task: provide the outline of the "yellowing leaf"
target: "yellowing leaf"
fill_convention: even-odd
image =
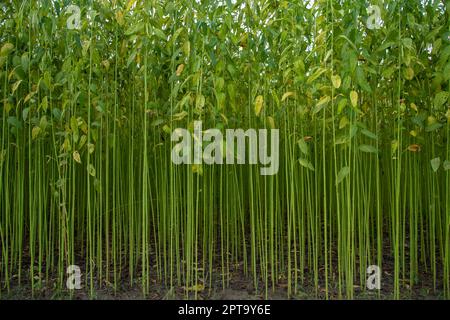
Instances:
[[[32,138],[33,140],[37,138],[37,137],[41,131],[41,128],[37,126],[33,128],[32,131]]]
[[[294,94],[294,92],[290,91],[285,93],[284,93],[281,100],[283,102],[289,97],[293,96]]]
[[[398,140],[395,140],[391,141],[391,153],[394,154],[398,149],[399,145],[399,141]]]
[[[26,97],[25,96],[24,103],[26,103],[34,96],[36,92],[34,91],[30,92]]]
[[[417,152],[421,150],[421,146],[417,144],[411,144],[413,145],[409,145],[407,149],[411,152]]]
[[[323,96],[319,101],[315,107],[314,106],[313,113],[317,113],[331,100],[330,96]]]
[[[318,69],[318,70],[307,79],[307,84],[310,84],[318,78],[325,72],[327,71],[327,69],[321,68]]]
[[[203,291],[204,289],[204,285],[202,284],[198,284],[187,288],[188,291],[197,291],[195,292]]]
[[[22,81],[23,80],[19,80],[13,84],[12,89],[12,93],[13,93],[17,90],[20,85]]]
[[[427,122],[428,126],[430,126],[436,123],[437,121],[435,117],[434,116],[430,116],[428,117],[427,118]]]
[[[67,152],[71,150],[71,146],[70,141],[68,138],[66,138],[63,143],[61,147],[61,149]]]
[[[81,160],[79,152],[75,150],[72,155],[73,155],[73,159],[77,162],[81,164]]]
[[[94,152],[95,148],[94,144],[90,143],[88,143],[87,146],[89,154],[92,154]]]
[[[185,43],[184,41],[183,47],[183,51],[185,55],[189,57],[190,53],[191,46],[190,45],[190,41],[186,41]]]
[[[124,19],[122,11],[118,11],[115,16],[117,23],[121,26],[125,25],[124,24]]]
[[[410,80],[412,80],[414,77],[414,70],[410,67],[409,67],[404,70],[404,75],[405,79]]]
[[[105,68],[107,70],[108,70],[110,66],[110,62],[108,60],[104,60],[103,59],[102,64]]]
[[[205,97],[200,93],[199,93],[196,98],[196,108],[201,110],[201,108],[202,110],[205,104]]]
[[[188,113],[187,112],[183,110],[184,111],[175,114],[174,113],[172,117],[174,121],[179,121],[183,119],[187,116],[188,116]]]
[[[411,103],[410,105],[411,109],[415,111],[416,112],[418,112],[418,108],[416,104],[415,103]]]
[[[262,95],[260,95],[256,97],[255,102],[255,112],[256,116],[260,116],[259,115],[262,109],[264,100]]]
[[[126,8],[126,11],[129,11],[133,6],[135,4],[137,0],[129,0]]]
[[[163,128],[162,128],[164,132],[170,134],[171,133],[171,129],[168,125],[164,125]]]
[[[358,93],[355,91],[351,91],[350,94],[350,100],[353,107],[356,107],[358,102]]]
[[[199,174],[201,177],[203,174],[203,170],[202,165],[198,164],[193,164],[192,167],[192,172],[195,173]]]
[[[0,56],[5,56],[14,49],[14,45],[10,43],[5,43],[2,47],[0,51]]]
[[[180,76],[183,71],[185,66],[184,64],[180,64],[180,66],[179,64],[176,71],[176,75],[179,76]]]
[[[269,125],[269,126],[271,129],[275,129],[275,122],[273,118],[274,117],[269,116],[267,117],[267,121]]]
[[[341,85],[341,79],[339,75],[333,75],[331,78],[333,85],[337,90]]]

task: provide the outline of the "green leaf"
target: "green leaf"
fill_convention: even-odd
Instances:
[[[350,122],[349,121],[348,117],[344,115],[345,116],[342,116],[339,122],[339,129],[345,128]]]
[[[93,165],[91,164],[90,163],[87,167],[87,170],[90,176],[91,175],[93,177],[95,177],[96,173],[96,171]]]
[[[364,145],[360,145],[359,148],[360,151],[368,153],[377,153],[378,151],[376,147],[370,145],[362,144]]]
[[[361,132],[363,134],[368,137],[372,139],[377,140],[378,138],[376,134],[366,129],[362,129]]]
[[[445,160],[443,164],[443,168],[445,171],[450,170],[450,162],[449,160]]]
[[[426,127],[425,130],[427,132],[431,132],[436,130],[442,127],[444,125],[440,124],[442,123],[436,122],[434,123],[433,123]]]
[[[157,36],[162,40],[167,40],[167,38],[163,31],[161,29],[155,28],[153,30],[156,36]]]
[[[298,143],[299,147],[302,153],[306,155],[309,155],[309,150],[308,146],[304,140],[303,138],[298,141]]]
[[[340,100],[338,104],[338,111],[337,109],[338,114],[341,114],[344,109],[346,106],[348,102],[349,101],[345,98],[344,98]]]
[[[449,93],[445,91],[444,91],[437,93],[434,99],[434,104],[435,108],[438,108],[445,104],[447,102],[449,95]]]
[[[342,168],[341,169],[338,174],[336,180],[336,185],[340,184],[349,174],[350,172],[350,168],[347,166],[346,166]]]
[[[368,82],[367,81],[366,76],[364,70],[360,67],[358,67],[356,71],[356,80],[359,86],[365,91],[369,93],[373,92],[372,91]]]
[[[29,108],[25,108],[24,110],[23,108],[22,115],[23,119],[25,122],[28,118],[28,115],[30,110]]]
[[[144,22],[140,22],[140,23],[132,25],[125,31],[125,35],[129,36],[130,35],[141,32],[144,28],[145,27],[145,23]]]
[[[307,168],[312,171],[316,171],[315,170],[312,164],[309,160],[302,158],[298,160],[303,167]]]
[[[434,172],[437,172],[439,168],[441,163],[441,159],[438,157],[436,158],[435,158],[430,161],[432,168]]]

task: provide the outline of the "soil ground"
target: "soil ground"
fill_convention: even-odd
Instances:
[[[13,276],[8,293],[5,289],[3,283],[0,299],[77,299],[122,300],[151,299],[155,300],[168,299],[195,299],[204,300],[208,299],[217,300],[263,300],[300,299],[306,300],[311,299],[326,299],[324,279],[319,279],[318,287],[313,285],[312,273],[305,270],[305,279],[304,284],[298,283],[296,293],[288,297],[287,290],[287,281],[285,276],[281,275],[274,288],[270,286],[266,289],[262,281],[258,285],[258,291],[255,290],[252,277],[244,275],[241,265],[237,265],[230,272],[230,278],[229,285],[223,290],[221,271],[216,267],[212,283],[202,284],[197,292],[197,297],[191,290],[187,296],[185,287],[175,286],[171,289],[153,280],[150,285],[150,293],[146,297],[142,293],[140,284],[141,278],[135,278],[132,286],[128,280],[122,280],[119,288],[115,292],[111,284],[104,284],[101,289],[96,289],[93,297],[89,297],[89,290],[83,289],[75,290],[72,297],[67,291],[55,290],[56,284],[56,279],[43,280],[32,296],[30,283],[21,283],[20,287]],[[435,287],[432,275],[428,273],[423,273],[419,277],[420,281],[411,287],[408,280],[401,281],[401,292],[400,299],[445,299],[441,284],[438,280]],[[392,263],[387,262],[383,266],[383,271],[381,283],[381,290],[366,290],[355,283],[353,299],[393,299],[393,288],[394,280]],[[338,289],[336,285],[337,281],[331,281],[336,276],[332,274],[329,279],[328,299],[345,299],[345,291],[340,298]],[[439,274],[436,279],[442,279]]]

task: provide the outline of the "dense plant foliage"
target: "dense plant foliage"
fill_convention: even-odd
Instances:
[[[367,265],[385,265],[388,258],[393,260],[394,298],[404,290],[413,289],[425,273],[431,276],[436,288],[450,295],[450,46],[449,3],[444,1],[393,0],[383,1],[328,0],[306,1],[253,0],[199,1],[128,0],[97,1],[7,0],[0,3],[0,235],[1,251],[0,280],[3,293],[15,284],[30,283],[34,292],[56,277],[56,287],[64,291],[67,265],[81,265],[85,285],[93,296],[96,289],[111,286],[117,290],[125,280],[148,294],[154,281],[169,288],[184,287],[187,296],[210,289],[218,276],[226,288],[238,265],[253,282],[254,289],[267,294],[286,278],[288,295],[293,296],[305,285],[314,286],[328,298],[330,290],[351,299],[356,285],[365,287]],[[256,165],[173,165],[170,159],[172,130],[179,127],[192,129],[194,120],[202,120],[207,128],[278,128],[280,132],[280,169],[277,175],[261,176]],[[367,29],[368,7],[373,3],[381,8],[382,28]],[[76,9],[67,10],[71,4],[81,8],[79,22]]]

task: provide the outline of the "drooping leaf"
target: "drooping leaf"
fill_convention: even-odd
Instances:
[[[318,78],[325,72],[326,72],[326,69],[322,68],[318,68],[320,69],[317,69],[315,73],[313,73],[309,78],[308,77],[307,84],[311,84],[313,82]]]
[[[314,108],[312,112],[315,114],[321,111],[326,105],[326,104],[330,102],[331,100],[330,96],[323,96],[319,101],[315,107]]]
[[[294,92],[290,91],[285,93],[284,93],[281,100],[283,102],[289,97],[290,97],[294,96]]]

